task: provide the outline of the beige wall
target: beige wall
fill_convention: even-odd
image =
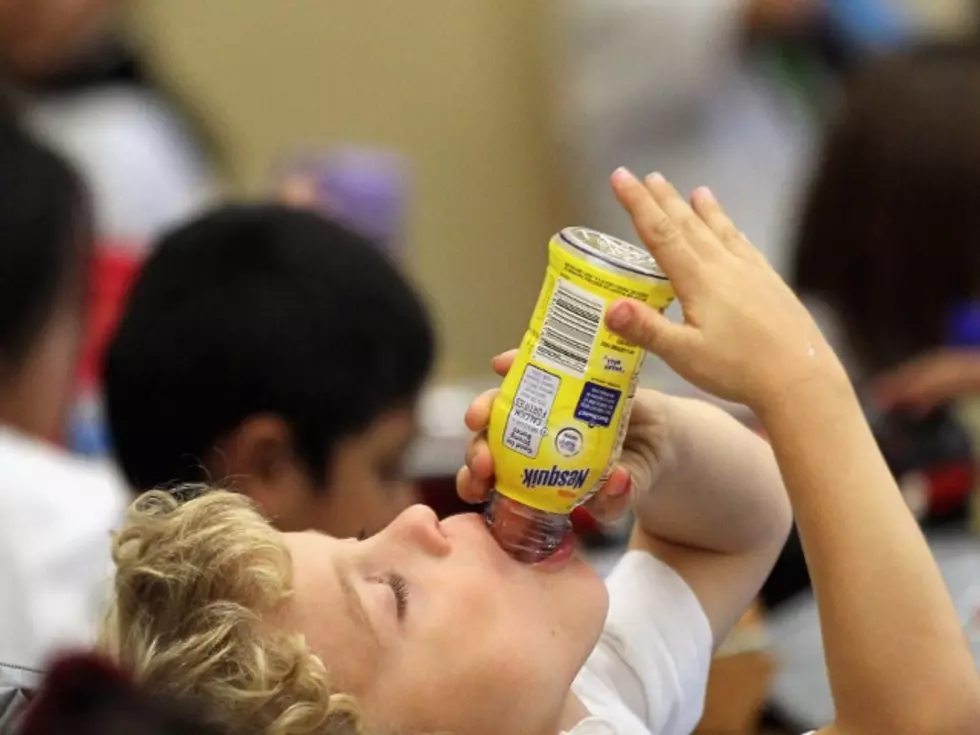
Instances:
[[[942,34],[960,35],[968,33],[975,27],[978,7],[975,0],[891,0],[900,8],[906,12],[912,17],[922,22],[935,33]]]
[[[395,147],[411,157],[417,184],[410,231],[410,265],[433,304],[444,337],[442,376],[456,378],[483,373],[492,352],[514,345],[522,333],[541,279],[547,238],[561,223],[543,105],[537,3],[527,0],[140,0],[134,11],[135,28],[160,66],[202,112],[226,145],[233,184],[238,191],[262,192],[272,162],[284,146],[299,143],[369,142]]]

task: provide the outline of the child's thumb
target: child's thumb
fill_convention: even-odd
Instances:
[[[683,327],[675,323],[658,311],[636,300],[623,299],[613,304],[606,313],[606,323],[610,330],[630,342],[637,345],[667,361],[673,357],[683,336]]]

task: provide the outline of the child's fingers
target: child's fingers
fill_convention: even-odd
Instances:
[[[679,229],[655,199],[652,193],[631,172],[621,168],[612,176],[612,185],[618,200],[630,216],[638,235],[670,279],[675,282],[675,287],[696,273],[698,258]]]
[[[485,433],[482,433],[471,440],[466,453],[465,463],[476,479],[491,479],[494,474],[494,464],[491,452],[487,443]]]
[[[501,377],[505,377],[510,369],[518,353],[518,349],[512,349],[493,357],[491,363],[494,371]]]
[[[661,175],[655,173],[646,177],[643,184],[673,224],[682,234],[688,247],[700,257],[710,257],[718,252],[718,243],[714,242],[711,231],[704,222],[694,211],[688,202],[673,185]]]
[[[737,254],[741,254],[750,247],[747,241],[729,217],[708,187],[700,187],[692,193],[691,202],[693,209],[716,237],[727,249]]]
[[[632,479],[628,470],[621,466],[615,469],[599,491],[587,504],[588,511],[599,521],[607,523],[614,521],[623,515],[629,509],[632,486]]]
[[[473,439],[467,452],[466,465],[457,473],[457,492],[461,499],[469,503],[480,503],[486,500],[492,488],[494,478],[492,457],[484,439]]]
[[[610,329],[621,337],[653,353],[671,365],[675,359],[681,359],[693,336],[691,327],[675,323],[658,311],[640,302],[628,299],[622,299],[611,305],[606,314],[606,323]]]
[[[470,431],[475,432],[480,432],[486,429],[489,423],[493,402],[499,393],[498,388],[485,392],[477,397],[470,405],[464,417],[465,424]]]
[[[465,502],[473,504],[481,502],[479,495],[479,491],[473,480],[472,474],[468,467],[464,466],[458,472],[456,478],[456,487],[458,496]]]
[[[768,262],[760,251],[753,244],[745,233],[739,230],[711,191],[706,187],[702,187],[694,191],[691,198],[692,205],[696,212],[706,223],[727,250],[740,257],[755,261],[768,267]]]

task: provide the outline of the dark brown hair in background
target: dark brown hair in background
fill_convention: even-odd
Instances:
[[[844,326],[846,340],[862,369],[874,373],[943,343],[950,309],[980,294],[980,48],[975,44],[925,46],[871,62],[846,84],[842,110],[830,127],[802,219],[793,279],[801,294],[818,297],[834,310]]]
[[[201,710],[161,700],[141,690],[113,664],[93,655],[68,656],[54,665],[25,713],[17,733],[21,735],[228,735],[220,729],[207,724],[200,718]]]

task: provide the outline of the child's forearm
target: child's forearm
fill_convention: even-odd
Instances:
[[[721,409],[696,400],[663,397],[665,441],[657,459],[659,468],[650,492],[642,495],[636,509],[638,523],[644,532],[663,541],[722,554],[744,554],[763,548],[783,545],[791,523],[791,511],[773,454],[767,443]]]
[[[980,688],[956,613],[925,541],[908,510],[879,451],[850,386],[843,380],[835,384],[811,385],[770,405],[761,413],[792,500],[819,607],[829,675],[837,711],[839,731],[850,734],[980,732]]]

